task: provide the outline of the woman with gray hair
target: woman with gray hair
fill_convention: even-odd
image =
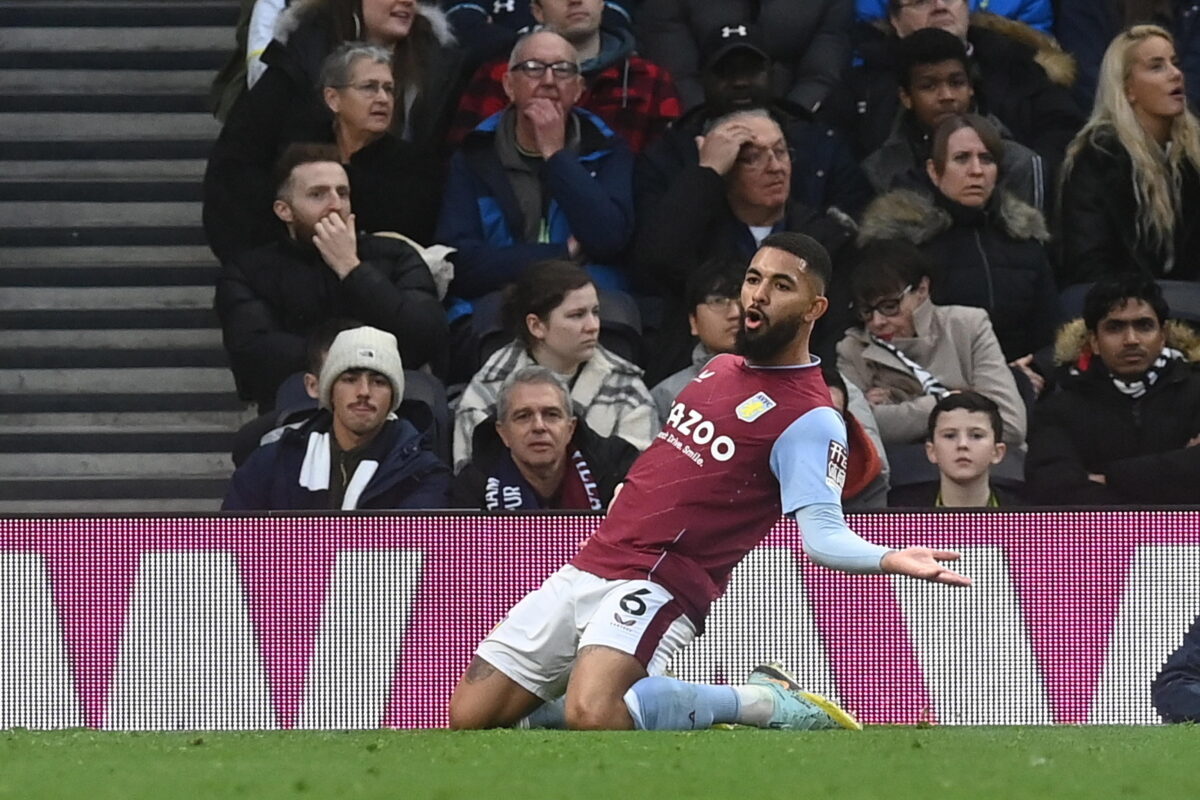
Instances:
[[[385,48],[361,42],[346,42],[335,49],[322,65],[320,84],[324,102],[333,116],[332,126],[323,139],[336,143],[350,181],[352,205],[359,230],[367,232],[393,232],[402,234],[421,244],[431,243],[440,193],[438,177],[432,161],[413,145],[396,136],[393,131],[397,92],[389,53]]]

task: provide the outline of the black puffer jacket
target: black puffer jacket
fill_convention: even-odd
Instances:
[[[1155,246],[1135,228],[1139,208],[1132,187],[1132,163],[1128,154],[1112,132],[1102,130],[1080,151],[1063,183],[1061,193],[1060,282],[1063,286],[1094,281],[1102,277],[1137,270],[1160,279],[1191,280],[1200,277],[1200,174],[1185,160],[1181,190],[1181,208],[1177,209],[1174,245],[1174,265],[1168,273],[1163,268],[1167,255],[1166,249]]]
[[[1184,323],[1167,323],[1167,344],[1185,353],[1185,360],[1171,360],[1156,383],[1138,400],[1118,391],[1099,358],[1092,356],[1086,370],[1078,365],[1087,334],[1081,319],[1065,326],[1058,336],[1056,357],[1063,363],[1058,390],[1042,397],[1033,412],[1026,463],[1026,488],[1034,502],[1059,505],[1196,504],[1200,482],[1200,446],[1186,446],[1200,431],[1200,338]],[[1104,474],[1107,484],[1090,481],[1088,474]]]
[[[359,240],[360,265],[343,281],[326,265],[314,247],[289,238],[239,255],[223,263],[217,283],[215,305],[223,330],[223,339],[242,398],[257,402],[261,411],[272,407],[277,386],[291,373],[305,369],[306,338],[321,322],[343,316],[394,333],[405,368],[413,369],[440,360],[449,331],[429,268],[413,248],[401,241],[380,237],[364,237]]]
[[[884,239],[902,239],[917,245],[929,258],[936,271],[931,282],[931,300],[940,305],[964,305],[987,309],[1006,359],[1013,360],[1051,344],[1058,315],[1057,295],[1044,244],[1049,239],[1043,217],[1037,210],[1005,192],[996,192],[985,209],[971,209],[949,200],[935,190],[931,194],[910,190],[896,190],[876,199],[864,215],[859,237],[860,243]]]
[[[1171,654],[1152,683],[1151,693],[1153,705],[1164,721],[1169,723],[1200,722],[1200,617],[1196,617],[1179,647]]]
[[[754,22],[762,33],[764,47],[774,62],[772,82],[775,93],[811,112],[816,111],[838,84],[850,60],[851,48],[850,35],[854,12],[853,0],[643,0],[638,11],[636,29],[642,55],[667,69],[674,78],[685,110],[703,103],[704,95],[700,79],[704,58],[701,47],[723,27]]]

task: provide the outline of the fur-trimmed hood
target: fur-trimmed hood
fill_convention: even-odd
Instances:
[[[296,31],[304,21],[314,14],[328,7],[331,0],[295,0],[283,10],[275,23],[274,38],[285,45],[292,33]],[[448,18],[444,11],[434,5],[427,3],[416,3],[416,13],[426,18],[430,23],[434,34],[439,44],[445,47],[456,45],[457,41]]]
[[[1004,36],[1035,51],[1034,59],[1045,71],[1053,83],[1069,88],[1073,86],[1077,78],[1078,68],[1075,58],[1064,50],[1054,38],[1020,21],[986,12],[975,12],[970,15],[969,26],[985,29]],[[872,21],[870,25],[886,37],[896,35],[886,16]]]
[[[1074,364],[1085,351],[1090,352],[1088,341],[1088,333],[1083,318],[1078,318],[1067,323],[1060,328],[1056,337],[1054,349],[1054,359],[1056,364],[1063,365]],[[1187,360],[1192,363],[1200,363],[1200,334],[1187,323],[1176,320],[1168,320],[1164,326],[1166,337],[1166,345],[1182,352]]]
[[[874,240],[901,239],[916,245],[922,245],[952,227],[954,223],[950,213],[936,203],[930,194],[910,189],[897,189],[877,197],[866,209],[859,229],[858,242],[860,246]],[[1017,240],[1035,240],[1044,244],[1050,237],[1043,215],[1033,207],[1004,191],[999,191],[998,198],[989,203],[988,213],[1005,233]]]
[[[1034,49],[1036,53],[1035,60],[1046,72],[1052,82],[1068,88],[1074,85],[1077,77],[1078,69],[1074,57],[1065,51],[1054,38],[1020,21],[985,12],[976,12],[970,16],[970,25],[994,31]]]

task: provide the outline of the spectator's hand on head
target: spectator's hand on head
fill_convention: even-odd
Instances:
[[[355,217],[352,213],[346,221],[338,213],[332,213],[315,223],[313,243],[328,266],[342,279],[346,278],[360,263],[357,252],[357,244],[355,228]]]
[[[881,405],[890,403],[890,394],[888,389],[881,387],[871,387],[865,394],[866,399],[873,405]]]
[[[533,126],[537,149],[544,159],[548,159],[564,148],[566,132],[566,116],[560,104],[547,98],[533,98],[521,112]]]
[[[1045,387],[1045,380],[1043,376],[1033,369],[1032,365],[1033,361],[1033,354],[1028,354],[1009,363],[1010,368],[1018,369],[1025,374],[1031,383],[1034,390],[1035,396],[1040,396]]]
[[[708,134],[696,137],[695,141],[699,152],[699,166],[710,168],[722,176],[726,175],[732,168],[743,146],[754,141],[754,134],[748,126],[736,120],[731,120],[712,129]]]

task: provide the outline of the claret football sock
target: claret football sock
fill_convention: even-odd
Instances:
[[[690,683],[667,677],[656,676],[641,679],[630,688],[624,696],[624,700],[637,729],[648,730],[700,730],[709,728],[714,723],[736,722],[739,712],[739,695],[732,687]]]

